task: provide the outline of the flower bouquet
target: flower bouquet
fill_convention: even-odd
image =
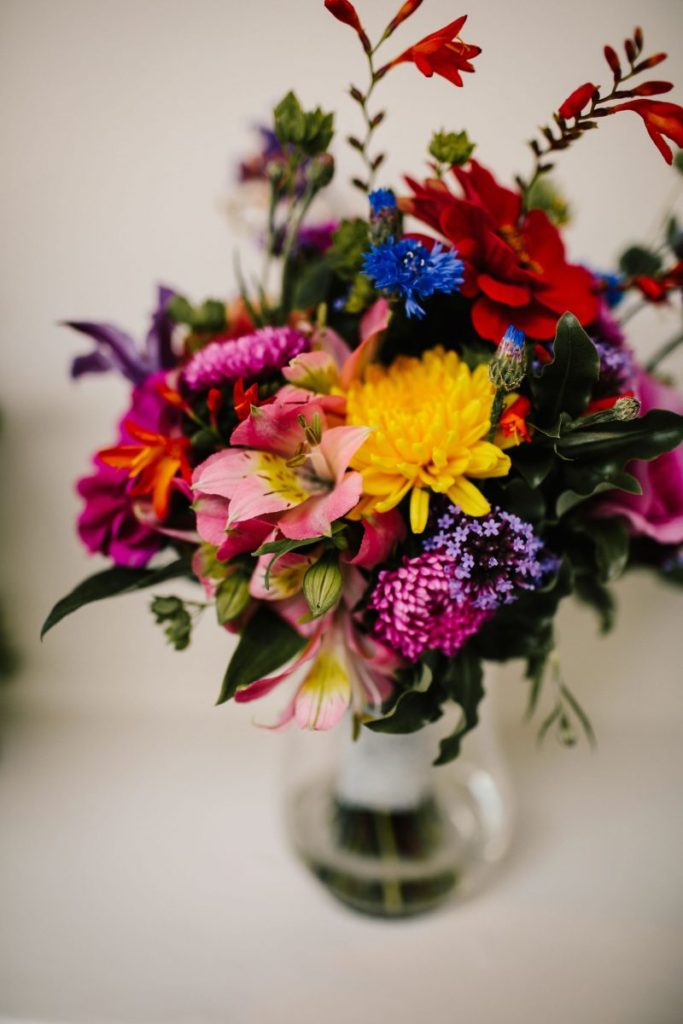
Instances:
[[[429,785],[408,779],[415,752],[403,737],[437,731],[440,742],[428,754],[440,766],[458,757],[463,739],[478,723],[484,662],[525,659],[530,715],[538,709],[545,680],[552,696],[539,730],[573,744],[580,726],[591,736],[589,720],[560,675],[552,625],[560,602],[572,593],[595,609],[605,630],[613,623],[612,583],[626,570],[641,565],[680,583],[683,531],[683,402],[654,370],[682,338],[674,337],[646,367],[640,366],[621,329],[614,308],[678,302],[683,281],[683,233],[672,217],[659,247],[632,246],[611,275],[569,262],[561,235],[568,208],[549,177],[556,156],[617,113],[636,113],[665,160],[675,159],[667,139],[683,147],[683,107],[655,98],[672,87],[646,76],[666,55],[646,56],[640,28],[625,42],[623,55],[605,46],[610,85],[583,84],[570,94],[531,143],[531,174],[504,186],[472,155],[476,147],[465,131],[437,131],[429,145],[427,174],[391,188],[376,181],[384,159],[373,141],[386,113],[375,104],[383,79],[401,65],[461,87],[481,49],[463,40],[464,16],[384,62],[378,56],[422,0],[404,2],[375,45],[349,0],[324,0],[329,13],[355,33],[368,64],[367,86],[349,88],[365,131],[348,139],[364,168],[352,183],[363,196],[358,216],[330,225],[311,220],[317,199],[333,179],[333,113],[304,108],[291,91],[276,107],[260,153],[244,163],[241,174],[265,191],[262,278],[239,282],[239,296],[197,304],[163,287],[143,346],[109,323],[70,322],[96,346],[73,361],[73,377],[116,369],[129,381],[132,393],[111,445],[99,449],[77,488],[84,502],[77,529],[87,549],[112,561],[54,606],[43,631],[88,602],[185,578],[201,584],[201,601],[155,592],[150,610],[177,651],[188,647],[195,618],[211,608],[219,627],[235,635],[218,700],[247,703],[281,690],[281,710],[269,727],[344,732],[346,767],[305,808],[323,807],[326,853],[301,851],[336,894],[364,910],[402,914],[438,903],[461,878],[456,822],[441,810]],[[443,728],[449,706],[457,712],[449,730]],[[393,796],[376,796],[393,779]]]

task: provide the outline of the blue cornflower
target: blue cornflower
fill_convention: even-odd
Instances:
[[[622,286],[624,281],[623,275],[616,273],[604,273],[592,271],[600,284],[602,296],[610,309],[614,308],[622,302],[625,294]]]
[[[368,195],[371,211],[374,216],[378,216],[385,210],[395,210],[397,206],[396,196],[391,189],[382,188],[373,191]]]
[[[377,289],[397,294],[405,300],[405,311],[408,316],[424,317],[425,312],[417,300],[426,298],[437,292],[449,294],[458,290],[464,281],[464,265],[453,250],[444,251],[440,243],[435,243],[431,251],[424,244],[412,239],[404,238],[398,241],[389,241],[372,247],[364,256],[363,271],[374,283]]]

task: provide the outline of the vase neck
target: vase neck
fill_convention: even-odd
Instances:
[[[369,809],[398,811],[414,809],[423,802],[431,787],[432,762],[434,757],[434,740],[428,728],[412,734],[394,735],[374,732],[363,727],[356,741],[345,738],[336,783],[336,796],[344,803]]]

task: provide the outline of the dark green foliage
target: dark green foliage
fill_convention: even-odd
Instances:
[[[263,604],[255,613],[245,626],[236,649],[227,667],[218,699],[216,704],[221,704],[232,698],[237,691],[255,681],[276,671],[297,655],[305,645],[306,639],[301,636],[279,616]]]
[[[41,632],[41,639],[55,625],[65,617],[87,604],[110,597],[158,585],[168,580],[183,577],[193,578],[188,559],[180,558],[170,564],[158,569],[132,569],[116,567],[102,571],[84,580],[54,606],[44,623]]]
[[[566,312],[558,322],[553,351],[553,361],[545,366],[539,375],[531,378],[531,388],[534,401],[533,421],[535,425],[550,431],[556,430],[562,413],[574,418],[584,411],[590,399],[599,375],[599,357],[594,344],[573,315]]]
[[[619,267],[623,274],[630,277],[645,276],[654,276],[662,270],[662,258],[655,252],[642,246],[634,245],[622,253],[619,262]]]
[[[296,95],[291,90],[274,109],[274,126],[277,137],[282,145],[291,145],[297,147],[307,156],[312,157],[325,153],[328,149],[334,133],[334,113],[323,113],[319,107],[309,112],[304,111]]]
[[[199,306],[194,306],[184,297],[177,295],[170,300],[166,310],[168,314],[176,323],[187,325],[194,331],[215,334],[225,329],[227,325],[226,310],[225,303],[219,300],[208,299]]]
[[[190,645],[192,626],[192,619],[182,599],[174,596],[153,597],[150,608],[158,624],[163,626],[168,641],[178,652],[185,649]]]

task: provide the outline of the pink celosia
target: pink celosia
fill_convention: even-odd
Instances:
[[[219,339],[211,342],[195,354],[184,368],[183,379],[190,389],[196,391],[240,379],[253,380],[264,375],[269,375],[285,366],[294,357],[308,349],[310,342],[307,336],[289,327],[262,327],[237,339],[227,340]]]

